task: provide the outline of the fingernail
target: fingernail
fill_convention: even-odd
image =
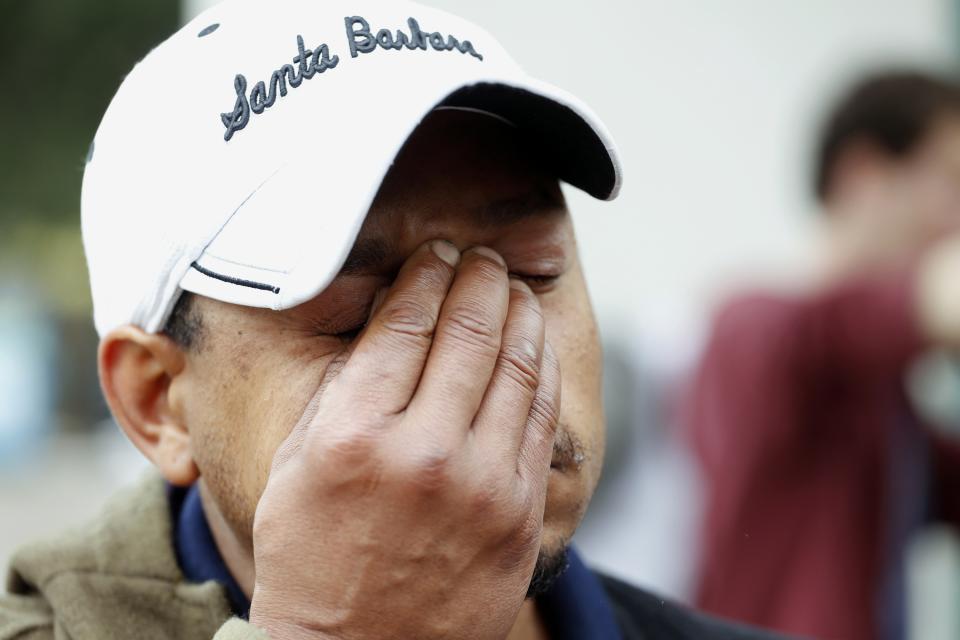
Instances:
[[[484,256],[493,260],[502,266],[506,266],[504,259],[497,253],[488,247],[481,246],[477,246],[470,249],[471,251]]]
[[[436,255],[452,267],[456,267],[460,259],[460,252],[452,243],[442,240],[436,240],[431,243],[431,248]]]

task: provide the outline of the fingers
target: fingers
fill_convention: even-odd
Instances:
[[[433,340],[439,314],[453,279],[460,256],[456,247],[446,241],[434,240],[421,246],[402,267],[393,285],[373,315],[340,375],[346,387],[362,390],[365,400],[373,397],[378,411],[386,415],[400,412],[408,405],[420,379]]]
[[[437,425],[441,432],[433,434],[436,441],[450,442],[464,437],[472,424],[488,385],[499,355],[503,328],[509,303],[509,286],[506,266],[502,258],[490,249],[480,247],[465,251],[456,277],[441,310],[432,348],[415,395],[409,406],[409,411],[427,418],[421,423]]]
[[[495,453],[499,457],[509,457],[512,461],[518,454],[529,414],[540,383],[542,356],[544,344],[544,321],[538,300],[526,284],[511,278],[508,316],[504,326],[500,351],[492,377],[473,425],[474,435],[478,438],[481,449]]]
[[[561,380],[559,364],[550,343],[545,343],[541,364],[540,383],[530,409],[520,446],[520,452],[517,470],[521,478],[535,496],[541,496],[545,494],[561,405]]]

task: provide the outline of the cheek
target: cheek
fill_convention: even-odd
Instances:
[[[195,461],[226,517],[239,532],[250,531],[256,506],[265,487],[275,451],[297,423],[318,385],[332,356],[318,358],[306,348],[277,351],[233,350],[222,367],[210,368],[196,376],[198,391],[189,405],[187,418]]]
[[[956,223],[960,209],[960,188],[953,176],[937,172],[931,171],[920,180],[919,194],[915,199],[921,203],[934,226],[951,226]]]
[[[542,299],[546,322],[546,335],[558,357],[562,376],[561,425],[571,431],[584,445],[588,458],[585,464],[588,478],[594,482],[598,479],[604,451],[604,415],[601,386],[602,370],[602,352],[595,319],[582,276],[578,269],[564,286]]]
[[[244,414],[240,419],[250,444],[248,460],[249,468],[243,471],[250,476],[251,487],[258,501],[265,487],[275,452],[298,422],[315,391],[324,372],[323,367],[287,367],[279,366],[274,369],[274,373],[259,386],[255,395],[247,404]]]

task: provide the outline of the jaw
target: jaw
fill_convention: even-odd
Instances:
[[[563,544],[556,549],[549,550],[543,547],[539,553],[533,574],[527,590],[526,599],[533,599],[547,592],[568,568],[567,545]]]
[[[570,542],[585,513],[592,490],[591,484],[581,469],[550,469],[544,514],[543,531],[541,535],[541,551],[550,554],[557,553],[563,550]]]

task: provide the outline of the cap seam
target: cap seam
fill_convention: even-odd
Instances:
[[[235,277],[215,272],[200,266],[195,260],[190,266],[203,275],[232,284],[270,292],[276,294],[280,294],[280,287],[273,285]]]

